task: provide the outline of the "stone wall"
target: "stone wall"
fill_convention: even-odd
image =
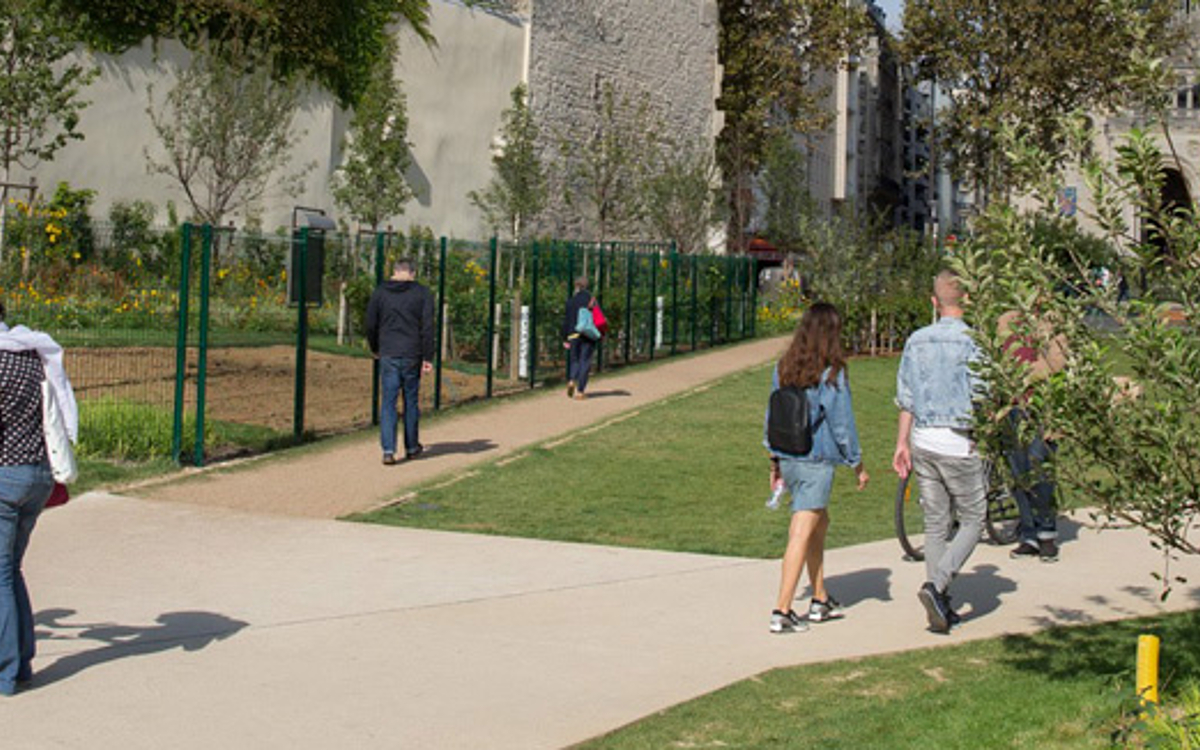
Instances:
[[[560,236],[592,238],[595,232],[564,199],[563,175],[570,170],[557,145],[565,138],[580,148],[595,129],[605,84],[611,84],[618,99],[637,101],[647,95],[653,117],[662,123],[666,135],[681,143],[702,142],[711,149],[715,136],[715,101],[719,87],[718,46],[718,18],[715,0],[532,0],[529,81],[531,107],[542,129],[541,148],[544,161],[549,164],[556,185],[542,223],[542,230]]]

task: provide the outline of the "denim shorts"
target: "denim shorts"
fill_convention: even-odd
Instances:
[[[804,510],[815,511],[825,509],[828,505],[830,497],[835,468],[834,464],[826,462],[781,458],[779,462],[782,477],[792,498],[791,506],[792,512]]]

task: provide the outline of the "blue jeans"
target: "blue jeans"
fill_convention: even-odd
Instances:
[[[573,340],[568,353],[569,357],[568,379],[575,382],[578,391],[582,393],[586,391],[592,357],[596,348],[596,343],[581,336]]]
[[[0,695],[14,694],[17,681],[32,677],[32,661],[36,648],[32,608],[21,568],[22,561],[37,520],[53,488],[53,481],[47,465],[24,465],[20,466],[0,466]]]
[[[1054,445],[1042,437],[1040,429],[1036,431],[1027,443],[1020,438],[1020,425],[1027,417],[1020,409],[1014,409],[1009,413],[1010,439],[1007,457],[1014,481],[1013,492],[1019,511],[1019,541],[1035,545],[1040,540],[1053,540],[1057,539],[1055,492],[1055,484],[1045,464],[1054,452]]]
[[[418,359],[396,357],[392,358],[381,358],[382,399],[380,417],[381,441],[383,453],[395,455],[398,421],[396,405],[401,392],[403,393],[404,441],[406,454],[413,451],[419,446],[418,429],[420,411],[418,403],[422,361]]]

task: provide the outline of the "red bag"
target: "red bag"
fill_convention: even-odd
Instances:
[[[592,310],[593,322],[602,335],[606,336],[608,331],[608,322],[598,303],[593,306]]]
[[[69,493],[66,485],[59,483],[55,483],[51,494],[44,507],[48,508],[61,506],[67,504],[69,500]]]

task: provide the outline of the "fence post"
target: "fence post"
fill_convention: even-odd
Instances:
[[[626,287],[626,319],[625,330],[626,328],[624,359],[625,364],[629,364],[631,360],[631,347],[634,334],[633,324],[632,289],[634,274],[635,251],[631,248],[627,250]]]
[[[690,318],[691,330],[691,349],[693,352],[697,349],[698,343],[698,287],[699,279],[698,268],[699,256],[693,255],[691,258],[691,314]]]
[[[447,237],[441,236],[439,246],[438,277],[438,295],[436,316],[435,377],[434,410],[441,409],[444,332],[446,303],[445,296],[445,287],[447,248]]]
[[[649,296],[648,337],[649,360],[653,361],[657,339],[657,270],[659,258],[659,253],[656,248],[654,255],[650,256],[651,266],[651,292]]]
[[[597,299],[603,311],[607,274],[607,263],[604,246],[603,242],[599,242],[597,250],[597,264],[598,286]],[[604,367],[605,353],[605,342],[607,336],[601,338],[597,345],[596,355],[597,359],[597,372],[603,371]]]
[[[752,337],[756,337],[757,333],[757,297],[759,281],[758,264],[757,258],[750,258],[749,263],[752,275],[750,288],[751,302],[750,333]]]
[[[178,316],[176,351],[176,371],[171,454],[173,461],[178,464],[182,458],[182,439],[185,417],[184,401],[185,391],[189,292],[190,282],[191,236],[193,225],[186,223],[180,227],[181,259],[178,299]]]
[[[196,423],[194,453],[194,466],[202,466],[204,461],[205,411],[208,336],[210,268],[212,252],[213,230],[212,226],[207,224],[203,226],[200,274],[200,300],[196,416]]]
[[[575,242],[568,242],[568,268],[566,286],[566,297],[568,301],[573,296],[574,290],[575,264]],[[569,349],[566,358],[564,378],[570,379],[570,363],[571,359]],[[582,275],[586,276],[587,267],[586,260],[584,266]]]
[[[371,417],[373,426],[378,426],[380,417],[380,361],[377,357],[372,359],[372,378]],[[384,277],[385,249],[386,233],[376,232],[374,267],[374,278],[376,288],[382,283]]]
[[[529,342],[529,380],[531,389],[535,387],[538,355],[537,334],[540,261],[540,247],[536,240],[532,244],[531,302],[530,309]]]
[[[496,306],[495,302],[496,292],[496,272],[498,249],[498,238],[494,235],[489,242],[489,290],[487,314],[487,364],[485,397],[491,399],[493,391],[493,384],[495,352],[495,342]]]
[[[678,319],[678,257],[677,246],[673,240],[670,247],[671,288],[672,310],[671,356],[677,355]]]
[[[725,328],[724,343],[732,342],[732,323],[733,313],[732,296],[735,264],[732,256],[726,255],[724,264],[725,268]]]
[[[293,439],[298,445],[303,439],[305,408],[306,359],[308,332],[307,299],[307,257],[310,231],[309,227],[302,227],[297,235],[293,235],[293,242],[299,241],[298,247],[297,262],[293,267],[297,292],[297,331],[293,428]]]

